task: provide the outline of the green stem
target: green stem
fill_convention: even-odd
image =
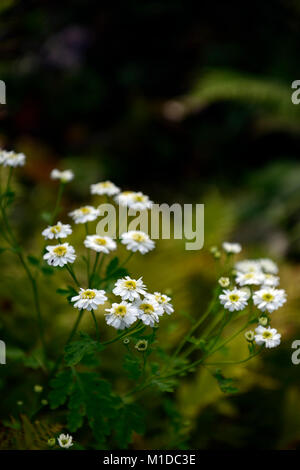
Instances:
[[[63,192],[65,185],[63,182],[60,182],[59,188],[58,191],[56,203],[53,213],[51,217],[51,221],[50,225],[52,225],[54,223],[57,216],[59,212],[60,205]]]
[[[81,286],[74,272],[72,267],[67,264],[66,263],[66,268],[70,274],[72,278],[78,287],[82,287]]]
[[[95,274],[99,258],[100,253],[98,252],[97,251],[93,267],[92,272],[89,279],[89,287],[92,287],[93,282],[93,278]]]
[[[244,363],[248,361],[259,354],[262,351],[263,347],[261,348],[259,348],[254,354],[250,355],[246,358],[238,361],[230,361],[216,362],[208,363],[204,363],[202,364],[206,366],[225,365],[232,365]]]
[[[89,286],[90,280],[90,250],[91,249],[87,248],[87,280]],[[85,225],[86,232],[86,236],[90,235],[89,234],[88,226],[88,222],[86,222]]]
[[[76,333],[84,312],[84,310],[80,310],[75,323],[67,340],[65,346],[71,341]],[[62,362],[64,356],[63,354],[59,356],[55,363],[50,375],[49,379],[54,376],[59,367],[61,362]]]
[[[95,326],[96,332],[96,336],[98,341],[100,342],[100,334],[98,325],[97,320],[95,314],[93,310],[91,310],[91,314],[93,318]]]

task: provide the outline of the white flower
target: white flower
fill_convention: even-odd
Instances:
[[[46,247],[48,252],[43,257],[49,265],[54,266],[58,266],[63,267],[65,264],[74,262],[76,258],[75,250],[74,250],[73,246],[69,245],[69,243],[65,243],[57,245],[54,246],[50,245]]]
[[[62,183],[66,183],[71,181],[74,177],[74,174],[72,170],[67,170],[61,171],[57,169],[53,169],[50,175],[51,179],[59,179]]]
[[[86,289],[80,288],[78,295],[71,298],[71,301],[74,302],[74,307],[80,309],[89,310],[89,311],[98,309],[98,305],[102,305],[106,302],[107,298],[104,290],[90,289]]]
[[[2,151],[1,154],[1,158],[0,163],[2,163],[4,167],[8,166],[13,167],[24,166],[26,160],[26,156],[22,153],[16,153],[12,151]]]
[[[122,296],[122,300],[126,300],[133,301],[140,298],[140,295],[146,295],[146,287],[142,281],[142,277],[136,280],[126,276],[125,278],[117,280],[113,293],[118,296]]]
[[[258,262],[265,273],[274,274],[275,276],[278,272],[278,268],[276,264],[270,259],[264,258],[266,259],[259,259]]]
[[[120,302],[122,303],[113,303],[111,308],[106,310],[107,314],[105,314],[106,323],[111,326],[117,329],[122,330],[126,328],[131,326],[137,319],[137,311],[136,307],[132,304],[125,301]]]
[[[149,197],[145,195],[141,192],[137,192],[132,194],[131,198],[128,199],[128,206],[131,208],[135,210],[143,210],[148,209],[152,207],[153,203],[149,198]]]
[[[63,224],[59,221],[56,225],[52,226],[48,226],[47,228],[43,230],[42,235],[43,235],[45,239],[53,239],[53,238],[57,239],[61,238],[65,238],[72,233],[71,225],[67,224]]]
[[[73,219],[76,224],[90,222],[96,220],[98,216],[99,217],[100,213],[98,209],[97,209],[92,206],[87,205],[82,207],[81,207],[69,213],[69,214]]]
[[[265,278],[263,274],[259,272],[250,272],[246,273],[238,272],[237,274],[236,281],[240,286],[251,285],[259,285],[263,283]]]
[[[169,315],[173,313],[174,311],[173,305],[170,302],[171,298],[164,294],[162,294],[158,292],[154,292],[154,294],[146,294],[146,299],[150,299],[156,301],[162,308],[164,314],[164,312],[167,313]]]
[[[124,206],[128,206],[130,201],[132,200],[132,197],[135,193],[132,191],[125,191],[120,193],[115,197],[115,201],[120,205]]]
[[[273,348],[279,345],[281,341],[281,334],[277,333],[276,329],[270,327],[270,326],[266,328],[262,326],[258,326],[255,330],[256,333],[255,338],[255,342],[259,345],[263,345],[264,343],[266,348]]]
[[[264,287],[253,294],[253,299],[254,303],[261,311],[265,311],[272,312],[282,306],[286,301],[286,292],[282,289],[276,289],[272,287]]]
[[[57,437],[59,445],[59,446],[63,448],[68,448],[72,446],[73,444],[72,442],[73,438],[71,435],[67,434],[60,434],[58,438]]]
[[[84,241],[84,245],[88,248],[92,249],[98,252],[102,252],[106,254],[109,254],[109,252],[115,250],[117,246],[116,242],[111,238],[107,236],[92,235],[88,235]]]
[[[261,267],[259,263],[255,260],[244,260],[237,262],[235,265],[235,269],[239,272],[249,273],[252,272],[261,272]]]
[[[155,322],[159,322],[159,316],[163,315],[164,311],[161,305],[156,301],[148,296],[144,299],[137,300],[134,305],[135,305],[138,311],[138,318],[146,325],[153,327],[155,324]]]
[[[279,281],[280,281],[279,277],[272,274],[264,274],[264,280],[263,285],[266,286],[272,287],[276,287],[279,285]]]
[[[226,252],[229,254],[236,254],[240,253],[242,248],[240,244],[238,243],[223,242],[222,246],[225,252]]]
[[[107,195],[112,196],[119,193],[120,192],[120,188],[119,188],[113,183],[109,181],[104,181],[106,182],[101,182],[94,184],[91,185],[91,194],[102,195]]]
[[[222,305],[224,305],[224,308],[227,309],[232,312],[232,311],[236,311],[243,310],[247,305],[248,296],[247,293],[240,289],[235,288],[231,290],[224,290],[223,293],[219,297],[220,300]]]
[[[155,243],[151,240],[147,234],[141,231],[128,231],[130,232],[123,233],[121,236],[121,242],[125,245],[127,245],[127,250],[134,252],[138,251],[142,254],[144,254],[148,252],[154,248],[155,247]]]

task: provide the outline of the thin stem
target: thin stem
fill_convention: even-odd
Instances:
[[[90,251],[88,247],[87,250],[87,278],[88,284],[89,286],[90,278]],[[89,231],[88,226],[88,222],[85,223],[86,234],[88,237]]]
[[[92,287],[93,279],[93,278],[95,274],[99,258],[100,253],[98,252],[97,251],[93,267],[92,272],[89,279],[89,286]]]
[[[100,334],[98,325],[97,320],[95,314],[93,310],[91,310],[91,314],[93,318],[95,326],[96,332],[96,336],[98,341],[100,342]]]
[[[250,355],[246,358],[238,361],[230,361],[216,362],[208,363],[204,363],[202,364],[206,366],[223,365],[232,365],[244,363],[248,361],[259,354],[262,351],[263,347],[261,348],[259,348],[254,354]]]
[[[66,342],[66,345],[71,341],[76,333],[84,312],[84,310],[80,310],[75,323],[68,338]],[[55,363],[50,375],[50,378],[54,376],[59,367],[60,363],[61,363],[64,356],[63,354],[57,359],[56,363]]]
[[[57,196],[56,203],[53,213],[51,217],[51,221],[50,225],[52,225],[54,223],[57,216],[59,212],[61,200],[63,192],[65,185],[63,182],[60,182]]]
[[[81,286],[78,280],[77,279],[73,269],[70,265],[66,264],[66,268],[70,274],[72,278],[78,287],[82,287]]]

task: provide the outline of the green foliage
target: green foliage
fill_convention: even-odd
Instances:
[[[80,331],[80,340],[71,342],[65,346],[65,353],[64,360],[68,366],[73,366],[79,363],[84,357],[84,356],[92,354],[97,352],[101,352],[105,347],[98,342],[94,340],[86,333]]]
[[[238,388],[237,388],[233,385],[234,381],[234,379],[224,377],[220,369],[217,369],[213,374],[214,377],[217,381],[220,388],[222,392],[226,394],[231,393],[231,394],[236,393],[238,392]]]
[[[133,380],[138,380],[141,375],[141,360],[138,358],[130,354],[126,354],[124,358],[123,367],[126,372],[127,372],[128,378],[132,379]]]
[[[144,413],[143,409],[139,406],[135,404],[124,405],[118,414],[118,418],[115,429],[115,439],[119,449],[123,449],[127,448],[132,438],[132,432],[134,431],[139,434],[143,434],[145,430],[144,419]]]

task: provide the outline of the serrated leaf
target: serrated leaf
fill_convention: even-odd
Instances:
[[[53,389],[48,396],[49,402],[51,409],[54,409],[65,403],[69,394],[71,393],[73,384],[73,377],[71,369],[66,369],[65,371],[59,372],[55,378],[50,381],[50,385]]]
[[[139,434],[143,434],[145,429],[144,422],[144,413],[141,407],[135,404],[131,404],[129,405],[125,405],[118,413],[118,418],[116,422],[115,429],[115,438],[118,445],[118,448],[123,449],[127,448],[132,439],[133,431]]]
[[[79,363],[86,354],[89,354],[95,352],[99,352],[106,348],[98,342],[94,340],[86,333],[80,333],[81,339],[77,341],[73,341],[65,346],[65,354],[64,358],[67,365],[73,366]]]
[[[213,375],[216,379],[222,392],[225,393],[236,393],[238,392],[238,388],[237,388],[233,385],[234,381],[234,379],[229,378],[225,378],[222,373],[220,369],[217,369]]]

